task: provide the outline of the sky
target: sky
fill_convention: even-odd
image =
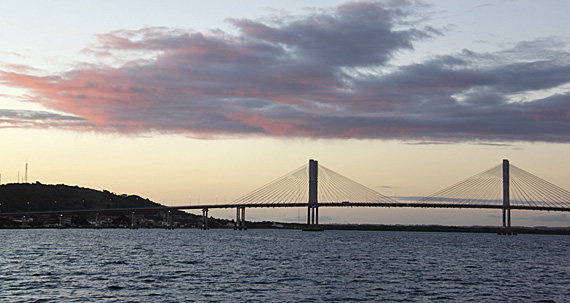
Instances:
[[[230,202],[312,160],[389,197],[419,197],[431,194],[509,159],[513,164],[570,191],[570,29],[569,1],[310,1],[272,3],[265,1],[25,1],[0,1],[0,183],[23,182],[28,162],[28,182],[74,185],[142,196],[166,205]],[[321,222],[405,224],[500,225],[499,211],[469,210],[381,209],[321,209]],[[570,217],[564,213],[513,211],[513,224],[532,226],[570,226]],[[305,211],[301,209],[248,210],[247,219],[304,221]],[[234,211],[214,210],[210,215],[233,218]]]

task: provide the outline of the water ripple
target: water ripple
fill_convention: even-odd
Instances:
[[[203,231],[195,230],[32,230],[0,230],[3,244],[0,248],[0,302],[15,302],[224,302],[375,302],[379,301],[410,302],[520,302],[564,302],[570,295],[566,282],[570,280],[569,253],[570,236],[521,235],[514,237],[500,237],[490,234],[417,233],[397,232],[328,231],[317,234],[283,230],[250,230],[246,231],[218,230]]]

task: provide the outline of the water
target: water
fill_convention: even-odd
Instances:
[[[222,230],[100,230],[0,230],[0,302],[358,302],[396,301],[445,302],[471,301],[476,302],[564,302],[570,300],[570,236],[534,235],[502,236],[491,234],[337,231],[315,233],[287,230],[252,230],[244,231]]]

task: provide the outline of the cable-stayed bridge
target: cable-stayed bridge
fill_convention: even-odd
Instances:
[[[448,205],[458,208],[499,208],[503,210],[503,226],[510,227],[510,209],[553,211],[570,211],[570,192],[513,165],[507,160],[503,160],[503,163],[473,176],[422,199],[417,203],[437,203],[443,206]]]
[[[193,209],[202,208],[204,217],[207,218],[207,211],[211,208],[236,208],[236,228],[245,228],[245,208],[290,207],[307,207],[307,226],[318,225],[318,207],[401,207],[424,208],[460,208],[501,209],[503,214],[503,228],[511,228],[511,210],[570,211],[570,192],[513,165],[506,159],[500,164],[426,197],[414,202],[400,202],[354,181],[318,164],[318,162],[311,159],[308,163],[277,179],[245,195],[230,203],[219,205],[185,206],[175,207],[179,209]]]
[[[168,210],[168,223],[172,224],[170,209],[186,210],[201,209],[203,218],[203,228],[208,229],[208,213],[209,209],[236,208],[236,229],[245,229],[245,208],[266,208],[307,207],[307,227],[318,229],[318,207],[389,207],[430,208],[460,208],[501,209],[503,216],[503,228],[507,229],[511,228],[511,210],[570,211],[570,192],[513,165],[507,159],[500,164],[417,201],[409,202],[402,202],[378,192],[320,165],[313,159],[308,163],[245,195],[230,203],[177,206],[170,207],[80,210],[59,211],[61,218],[63,214],[92,212],[97,213],[107,211],[131,211],[134,226],[134,212],[141,210]],[[33,212],[34,213],[51,213],[55,211]],[[25,218],[27,213],[17,213]],[[11,215],[8,213],[0,213],[0,215]]]

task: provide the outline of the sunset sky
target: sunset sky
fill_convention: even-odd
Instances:
[[[29,163],[28,182],[66,184],[140,195],[166,205],[230,202],[314,159],[324,166],[390,197],[424,197],[509,159],[513,164],[570,191],[570,2],[564,1],[318,1],[288,1],[276,4],[265,1],[1,1],[0,8],[0,171],[2,184],[17,182],[25,176],[25,162]],[[500,211],[400,209],[322,209],[320,222],[410,224],[500,225]],[[513,211],[513,225],[570,226],[570,216],[564,213]],[[305,209],[248,210],[247,220],[297,220],[305,215]],[[234,211],[215,210],[209,213],[217,217],[234,217]]]

